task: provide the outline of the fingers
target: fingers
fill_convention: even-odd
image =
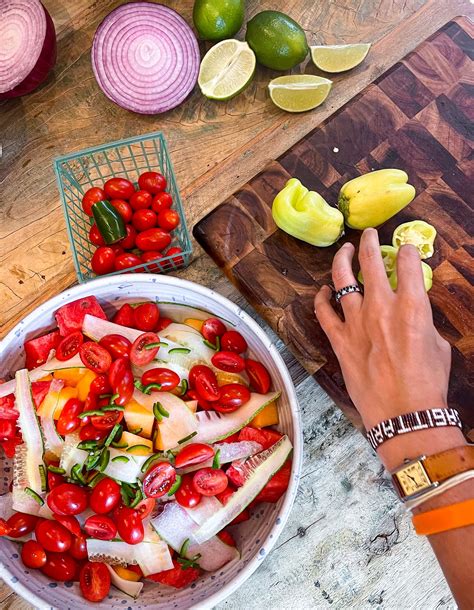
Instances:
[[[367,298],[377,293],[378,294],[387,295],[392,293],[387,277],[380,249],[378,234],[375,229],[365,229],[360,240],[359,256],[359,260],[364,281],[364,293]]]
[[[403,245],[399,250],[397,257],[397,294],[408,293],[415,297],[420,299],[423,303],[428,299],[424,285],[423,272],[419,253],[416,247],[412,245]]]
[[[332,277],[336,291],[341,289],[347,286],[357,284],[352,268],[352,262],[355,250],[353,245],[347,241],[339,250],[334,257],[332,268]],[[363,299],[361,293],[352,293],[342,297],[340,303],[346,316],[352,311],[360,309]]]
[[[330,302],[332,292],[329,286],[324,286],[318,291],[314,302],[315,314],[321,326],[333,345],[337,337],[342,331],[343,327],[343,323],[334,310]]]

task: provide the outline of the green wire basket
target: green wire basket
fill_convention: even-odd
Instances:
[[[81,201],[85,191],[94,186],[102,187],[107,180],[113,177],[125,177],[136,185],[140,174],[146,171],[158,171],[164,175],[167,181],[167,190],[172,196],[174,209],[180,214],[180,224],[172,233],[172,242],[170,247],[178,246],[182,249],[181,253],[137,265],[128,269],[114,272],[106,275],[135,272],[162,273],[185,267],[190,263],[192,256],[191,239],[187,228],[183,207],[164,136],[161,132],[126,139],[91,148],[54,159],[54,168],[61,198],[78,281],[82,283],[96,277],[91,267],[90,260],[96,248],[89,240],[89,230],[94,221],[82,209]]]

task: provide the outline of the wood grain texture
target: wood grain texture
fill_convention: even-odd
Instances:
[[[472,96],[472,26],[466,18],[447,24],[350,102],[274,162],[195,226],[195,237],[281,337],[305,368],[357,425],[361,423],[345,389],[337,360],[320,326],[314,322],[313,302],[316,291],[320,286],[331,282],[331,262],[340,244],[325,249],[315,248],[292,237],[277,228],[271,216],[273,198],[291,176],[299,178],[307,188],[318,191],[328,202],[336,202],[341,185],[359,174],[387,167],[397,167],[406,170],[418,193],[412,204],[380,228],[381,243],[390,244],[394,228],[404,222],[421,217],[438,229],[435,255],[428,261],[434,272],[434,283],[430,295],[437,327],[453,347],[453,366],[449,396],[449,404],[460,411],[467,432],[474,427],[474,410],[472,405],[474,369],[473,352],[474,301],[472,262],[474,223],[472,188],[472,109],[467,102]],[[357,247],[360,232],[348,230],[345,238]]]

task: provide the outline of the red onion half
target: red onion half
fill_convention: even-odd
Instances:
[[[189,94],[195,85],[199,71],[200,57],[197,40],[191,28],[181,16],[173,10],[165,6],[148,2],[136,2],[120,6],[107,16],[96,31],[92,48],[92,67],[99,86],[107,97],[123,108],[142,114],[154,114],[163,112],[178,106]]]
[[[33,91],[43,82],[54,65],[56,60],[56,40],[54,24],[48,12],[38,0],[0,0],[0,100],[24,95]]]

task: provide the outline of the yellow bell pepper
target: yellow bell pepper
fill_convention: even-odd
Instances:
[[[184,324],[189,326],[193,328],[199,332],[201,332],[203,324],[203,320],[196,319],[192,318],[187,318],[189,319],[184,320]]]
[[[340,238],[344,231],[344,219],[342,213],[337,209],[331,206],[317,193],[309,190],[296,178],[291,178],[283,189],[278,193],[273,202],[272,211],[273,219],[279,228],[296,238],[316,246],[325,247],[332,245]]]
[[[77,388],[68,387],[64,387],[60,390],[59,394],[55,392],[49,392],[41,404],[37,412],[38,416],[44,416],[48,414],[53,406],[54,404],[54,411],[53,415],[54,419],[58,419],[63,408],[67,401],[71,398],[77,398],[78,394]]]
[[[69,368],[61,369],[54,371],[54,378],[59,379],[64,381],[65,385],[75,387],[86,372],[87,370],[85,367],[83,368],[76,367],[78,368]]]
[[[406,172],[396,169],[382,169],[356,177],[343,185],[339,194],[338,205],[339,209],[343,214],[347,225],[352,228],[361,230],[371,227],[377,227],[392,217],[409,204],[415,198],[415,190],[413,186],[407,183],[408,179]]]
[[[249,425],[255,427],[260,428],[274,425],[278,425],[279,421],[278,411],[276,403],[272,402],[264,407],[253,419]]]
[[[83,402],[85,401],[89,393],[92,382],[97,376],[97,374],[90,370],[86,370],[86,371],[79,380],[77,384],[78,395],[78,399]]]
[[[392,244],[395,248],[408,244],[414,245],[418,250],[422,259],[430,258],[434,252],[434,241],[437,233],[435,227],[424,221],[420,220],[413,221],[404,223],[398,226],[393,233]]]

